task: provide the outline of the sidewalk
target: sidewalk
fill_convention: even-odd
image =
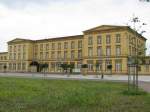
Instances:
[[[78,74],[77,76],[76,74],[70,75],[69,76],[65,74],[66,75],[62,74],[51,74],[37,73],[39,74],[33,73],[0,73],[0,76],[15,77],[28,77],[41,78],[43,77],[48,79],[52,78],[59,79],[82,79],[80,80],[85,79],[98,80],[102,80],[100,75],[96,76],[98,75],[88,75],[84,76],[80,74],[80,75]],[[103,80],[108,80],[121,81],[126,81],[128,80],[128,76],[126,75],[104,75],[104,79]],[[139,81],[146,82],[150,82],[150,76],[139,76]]]
[[[44,74],[28,73],[0,73],[0,77],[14,77],[29,78],[37,78],[52,79],[57,79],[72,80],[87,80],[102,81],[116,81],[127,82],[128,80],[128,76],[126,75],[104,75],[104,77],[105,78],[101,79],[101,75],[87,75],[85,76],[81,75],[77,75],[73,74],[75,75],[54,74],[46,74],[42,73]],[[139,76],[139,86],[145,90],[146,91],[150,92],[150,76]]]

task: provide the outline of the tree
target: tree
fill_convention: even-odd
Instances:
[[[6,72],[7,66],[5,65],[2,67],[4,68],[4,72]]]
[[[74,68],[75,68],[74,64],[70,64],[69,66],[68,64],[68,68],[70,68],[70,73],[72,74]]]
[[[41,71],[39,69],[40,64],[36,61],[32,61],[30,64],[30,66],[36,66],[37,68],[37,72]]]
[[[112,65],[107,65],[107,69],[109,69],[111,73],[112,76]]]
[[[88,66],[87,64],[82,64],[81,68],[82,66],[82,71],[83,75],[86,75],[87,74],[87,70]]]
[[[66,64],[62,64],[59,66],[63,69],[63,73],[67,73],[67,71],[68,65]]]
[[[46,63],[42,64],[41,65],[41,70],[44,69],[44,76],[46,72],[46,69],[50,66]]]
[[[133,75],[133,84],[132,84],[134,91],[135,89],[137,93],[138,89],[138,73],[139,65],[139,61],[141,61],[141,57],[142,55],[145,56],[145,46],[141,46],[141,45],[137,47],[136,53],[133,53],[135,54],[129,57],[128,58],[128,64],[129,62],[128,66],[131,67],[129,66],[135,67],[136,71]],[[133,22],[133,25],[128,26],[131,27],[133,30],[134,37],[137,38],[138,34],[139,35],[143,36],[141,35],[147,31],[141,31],[141,30],[142,26],[146,25],[145,23],[141,23],[141,20],[140,22],[139,17],[136,17],[134,16],[131,21],[132,24]],[[130,83],[131,77],[130,73],[128,73],[128,92],[130,89]],[[130,71],[130,68],[129,69]]]
[[[96,63],[96,74],[98,78],[98,71],[100,66],[99,63]]]

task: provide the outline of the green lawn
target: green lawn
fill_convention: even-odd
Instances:
[[[150,94],[140,95],[135,96],[131,95],[127,95],[123,94],[123,91],[127,89],[127,85],[124,83],[107,82],[89,81],[85,81],[51,80],[33,79],[11,78],[1,78],[0,76],[0,112],[150,112]]]

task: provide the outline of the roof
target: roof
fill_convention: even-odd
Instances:
[[[88,33],[100,31],[104,31],[107,32],[108,30],[112,30],[110,31],[115,30],[127,30],[133,33],[135,33],[140,37],[145,40],[148,40],[146,38],[134,30],[128,26],[124,26],[112,25],[101,25],[96,27],[83,31],[85,34]]]
[[[83,35],[74,35],[72,36],[67,36],[61,37],[51,38],[45,39],[35,40],[36,42],[47,41],[60,40],[69,39],[73,39],[80,38],[78,39],[83,38]]]
[[[33,40],[28,39],[16,38],[8,42],[8,44],[13,43],[15,43],[18,42],[16,43],[21,42],[33,42]]]
[[[7,54],[9,52],[0,52],[0,54]]]

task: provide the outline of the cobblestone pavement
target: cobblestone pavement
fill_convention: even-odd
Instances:
[[[63,74],[52,74],[36,73],[0,73],[0,76],[3,77],[16,77],[31,78],[37,78],[52,79],[58,79],[73,80],[88,80],[103,81],[101,80],[106,81],[120,81],[127,82],[128,80],[128,76],[126,75],[104,75],[104,79],[101,79],[101,75],[90,75],[82,76],[84,75],[79,75],[71,74],[73,75]],[[146,91],[150,92],[150,74],[149,76],[145,76],[141,75],[143,76],[139,76],[139,86],[143,88]]]

